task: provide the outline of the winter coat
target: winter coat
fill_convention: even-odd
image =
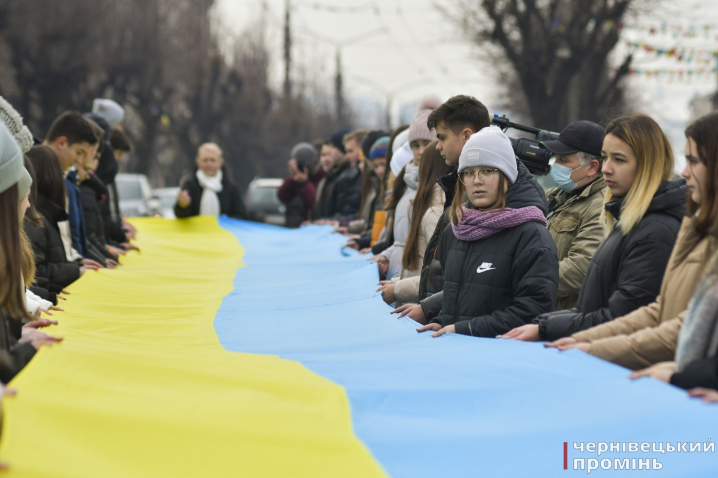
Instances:
[[[277,196],[280,201],[286,205],[286,219],[285,226],[292,228],[297,228],[310,217],[310,213],[313,207],[317,190],[317,185],[325,176],[324,170],[319,166],[316,171],[309,180],[303,183],[297,183],[291,177],[285,178],[284,183],[277,189]]]
[[[444,327],[455,323],[456,333],[484,337],[494,337],[529,322],[537,315],[553,310],[556,300],[559,276],[559,269],[556,249],[550,234],[544,225],[532,221],[504,229],[490,236],[474,241],[462,241],[457,238],[452,227],[447,227],[443,233],[438,251],[438,258],[442,268],[444,283],[441,313],[433,321]],[[534,189],[525,174],[523,178],[519,177],[510,202],[521,206],[506,206],[516,209],[528,206],[536,206],[545,214],[545,195]]]
[[[442,291],[444,283],[441,267],[437,258],[437,251],[443,231],[450,225],[449,211],[456,191],[456,184],[458,181],[458,173],[455,171],[447,175],[438,179],[437,183],[444,193],[445,197],[444,210],[428,243],[422,263],[422,268],[420,278],[419,299],[422,301]],[[441,297],[433,301],[434,306],[431,312],[431,318],[436,317],[441,307]],[[422,307],[426,313],[427,311],[422,303]]]
[[[687,365],[685,369],[681,372],[676,372],[671,376],[670,383],[680,388],[687,389],[701,387],[718,390],[718,355],[711,357],[695,361]]]
[[[660,294],[655,301],[628,314],[606,323],[572,335],[578,341],[591,343],[590,354],[608,361],[633,369],[644,368],[658,362],[673,360],[675,354],[679,332],[688,304],[709,264],[709,260],[718,248],[718,240],[712,237],[701,237],[692,225],[693,219],[684,218],[676,243],[668,262],[660,289]]]
[[[660,290],[660,284],[676,240],[681,221],[685,214],[685,200],[687,189],[683,180],[663,182],[655,194],[645,215],[626,236],[617,224],[598,249],[591,262],[579,296],[577,308],[544,315],[535,320],[539,325],[539,334],[542,339],[552,341],[609,321],[627,314],[654,301]],[[606,203],[606,208],[618,221],[620,217],[621,197]]]
[[[105,237],[105,228],[99,208],[98,203],[107,197],[107,190],[100,180],[93,174],[79,185],[80,196],[80,200],[83,210],[86,228],[88,249],[91,258],[103,264],[106,258],[117,261],[117,256],[111,254],[106,247],[107,241]]]
[[[222,215],[237,219],[248,219],[247,210],[242,199],[238,186],[224,173],[222,179],[222,191],[217,194],[220,204],[220,211]],[[185,179],[182,183],[181,189],[187,191],[191,199],[191,203],[187,207],[183,208],[179,204],[175,204],[174,211],[177,218],[184,218],[196,216],[200,215],[200,203],[203,189],[194,173],[191,177]]]
[[[67,214],[64,209],[53,203],[39,192],[36,208],[43,218],[43,226],[39,227],[33,225],[28,221],[24,221],[24,228],[32,245],[36,263],[36,275],[61,288],[65,288],[80,277],[80,264],[72,262],[68,262],[60,235],[58,222],[67,220]]]
[[[445,229],[450,226],[449,210],[455,194],[458,176],[455,172],[442,178],[437,181],[446,194],[445,210],[430,240],[426,250],[423,262],[419,291],[422,309],[427,319],[431,320],[437,317],[442,308],[443,298],[444,277],[440,263],[437,259],[442,245],[438,240]],[[507,207],[516,209],[529,206],[537,206],[544,214],[548,214],[548,204],[543,189],[523,163],[517,160],[518,175],[516,180],[507,193]]]
[[[328,174],[326,180],[322,194],[325,198],[321,215],[318,219],[329,219],[347,223],[352,220],[357,218],[359,213],[361,198],[361,181],[362,175],[360,171],[357,167],[353,167],[349,162],[345,162],[336,169]]]
[[[603,224],[601,217],[606,186],[604,177],[599,177],[580,191],[566,193],[556,187],[546,193],[549,206],[548,229],[556,245],[559,259],[559,282],[557,310],[563,310],[576,307],[578,296],[592,258],[605,236]]]
[[[379,255],[386,258],[389,264],[388,270],[386,275],[387,279],[392,279],[400,276],[402,267],[403,248],[409,232],[411,216],[411,205],[416,193],[417,184],[413,183],[407,183],[407,187],[404,193],[398,202],[395,210],[393,228],[394,243]]]
[[[35,354],[36,350],[30,343],[20,344],[18,341],[20,337],[22,324],[19,320],[12,318],[0,310],[0,380],[3,384],[7,384],[11,380],[26,366]]]
[[[421,228],[419,232],[418,240],[419,262],[423,263],[424,254],[430,238],[438,222],[442,215],[445,196],[443,190],[435,183],[433,193],[432,202],[424,214],[421,221]],[[421,268],[413,270],[402,268],[400,277],[392,279],[397,307],[407,303],[416,303],[419,299],[419,287]]]
[[[371,237],[374,226],[375,211],[381,207],[381,180],[375,173],[370,173],[371,187],[364,202],[362,211],[360,215],[361,219],[353,221],[349,224],[347,231],[350,234],[357,234],[362,237],[369,237],[368,241],[371,242]],[[368,243],[363,245],[368,248]]]

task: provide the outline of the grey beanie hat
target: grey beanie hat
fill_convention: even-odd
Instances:
[[[30,190],[33,181],[31,175],[24,166],[22,172],[20,179],[18,183],[18,192],[19,200],[21,200],[27,195]]]
[[[17,142],[4,123],[0,122],[0,194],[6,191],[21,179],[23,168],[23,156]]]
[[[302,164],[312,164],[316,162],[318,154],[314,146],[309,143],[305,142],[301,142],[294,146],[291,151],[291,158],[296,160]]]
[[[15,138],[23,153],[27,153],[34,144],[34,140],[32,134],[29,130],[23,123],[22,118],[19,114],[4,98],[0,97],[0,119],[6,126],[10,132]]]
[[[114,127],[122,122],[125,117],[125,111],[123,107],[113,100],[98,98],[93,101],[92,113],[96,114],[106,120],[110,127]]]
[[[509,139],[498,127],[485,127],[470,137],[463,148],[459,160],[458,173],[469,167],[482,166],[487,166],[499,169],[509,180],[512,185],[516,181],[518,174],[518,169],[514,152]]]

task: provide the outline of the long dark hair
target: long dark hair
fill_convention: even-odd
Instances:
[[[25,287],[21,280],[22,272],[22,261],[18,195],[18,188],[17,183],[0,194],[0,308],[11,317],[20,320],[24,319],[31,320],[25,305]]]
[[[418,268],[420,264],[419,238],[422,226],[423,217],[432,204],[436,184],[436,180],[452,172],[455,166],[448,166],[440,153],[436,150],[437,140],[427,146],[422,155],[419,168],[419,180],[416,195],[413,200],[412,213],[409,231],[404,248],[402,262],[403,269],[414,270]]]
[[[374,170],[371,160],[366,160],[361,185],[360,219],[364,219],[364,210],[369,193],[373,189],[375,181],[373,181],[374,176],[380,180]],[[381,194],[381,187],[378,188],[380,189],[376,191],[377,194]]]
[[[37,196],[37,181],[34,166],[26,155],[24,158],[24,165],[32,179],[32,184],[30,190],[30,194],[29,198],[30,206],[27,210],[24,219],[27,222],[36,227],[42,227],[43,224],[42,219],[36,208]]]
[[[691,216],[695,215],[695,226],[701,237],[710,234],[718,237],[718,112],[713,112],[698,119],[689,125],[685,132],[686,137],[694,140],[696,144],[700,161],[705,165],[707,179],[705,183],[705,191],[701,191],[701,204],[694,203],[689,193],[687,201],[688,211]]]
[[[32,185],[36,187],[37,194],[41,194],[58,206],[65,210],[66,195],[65,184],[62,171],[56,154],[50,147],[42,145],[38,145],[32,147],[26,154],[32,163],[35,173],[35,180]]]

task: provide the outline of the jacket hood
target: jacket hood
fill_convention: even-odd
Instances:
[[[453,200],[456,190],[456,184],[458,181],[458,173],[456,169],[449,174],[437,179],[436,182],[441,188],[444,191],[446,199],[446,204],[450,204]]]
[[[668,215],[680,221],[686,214],[686,199],[688,192],[688,188],[683,178],[662,182],[659,186],[645,214],[654,213],[660,213]],[[605,204],[605,209],[619,220],[624,197],[619,198],[615,198]]]
[[[516,181],[510,187],[507,193],[507,199],[506,206],[515,209],[531,206],[538,207],[543,213],[545,217],[548,213],[548,202],[543,189],[526,167],[521,161],[517,160],[518,174]]]
[[[51,201],[44,195],[38,191],[36,208],[49,222],[55,224],[62,221],[68,220],[67,212],[56,204]]]
[[[82,182],[80,186],[87,186],[93,190],[98,201],[108,194],[107,188],[105,186],[97,176],[93,172],[89,178]]]

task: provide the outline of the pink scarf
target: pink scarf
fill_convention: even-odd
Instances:
[[[484,211],[463,207],[463,217],[456,226],[452,224],[454,234],[459,240],[466,241],[474,241],[488,237],[497,233],[504,229],[514,227],[524,223],[534,221],[546,226],[547,222],[541,210],[535,205],[516,209],[506,208],[500,211]]]

